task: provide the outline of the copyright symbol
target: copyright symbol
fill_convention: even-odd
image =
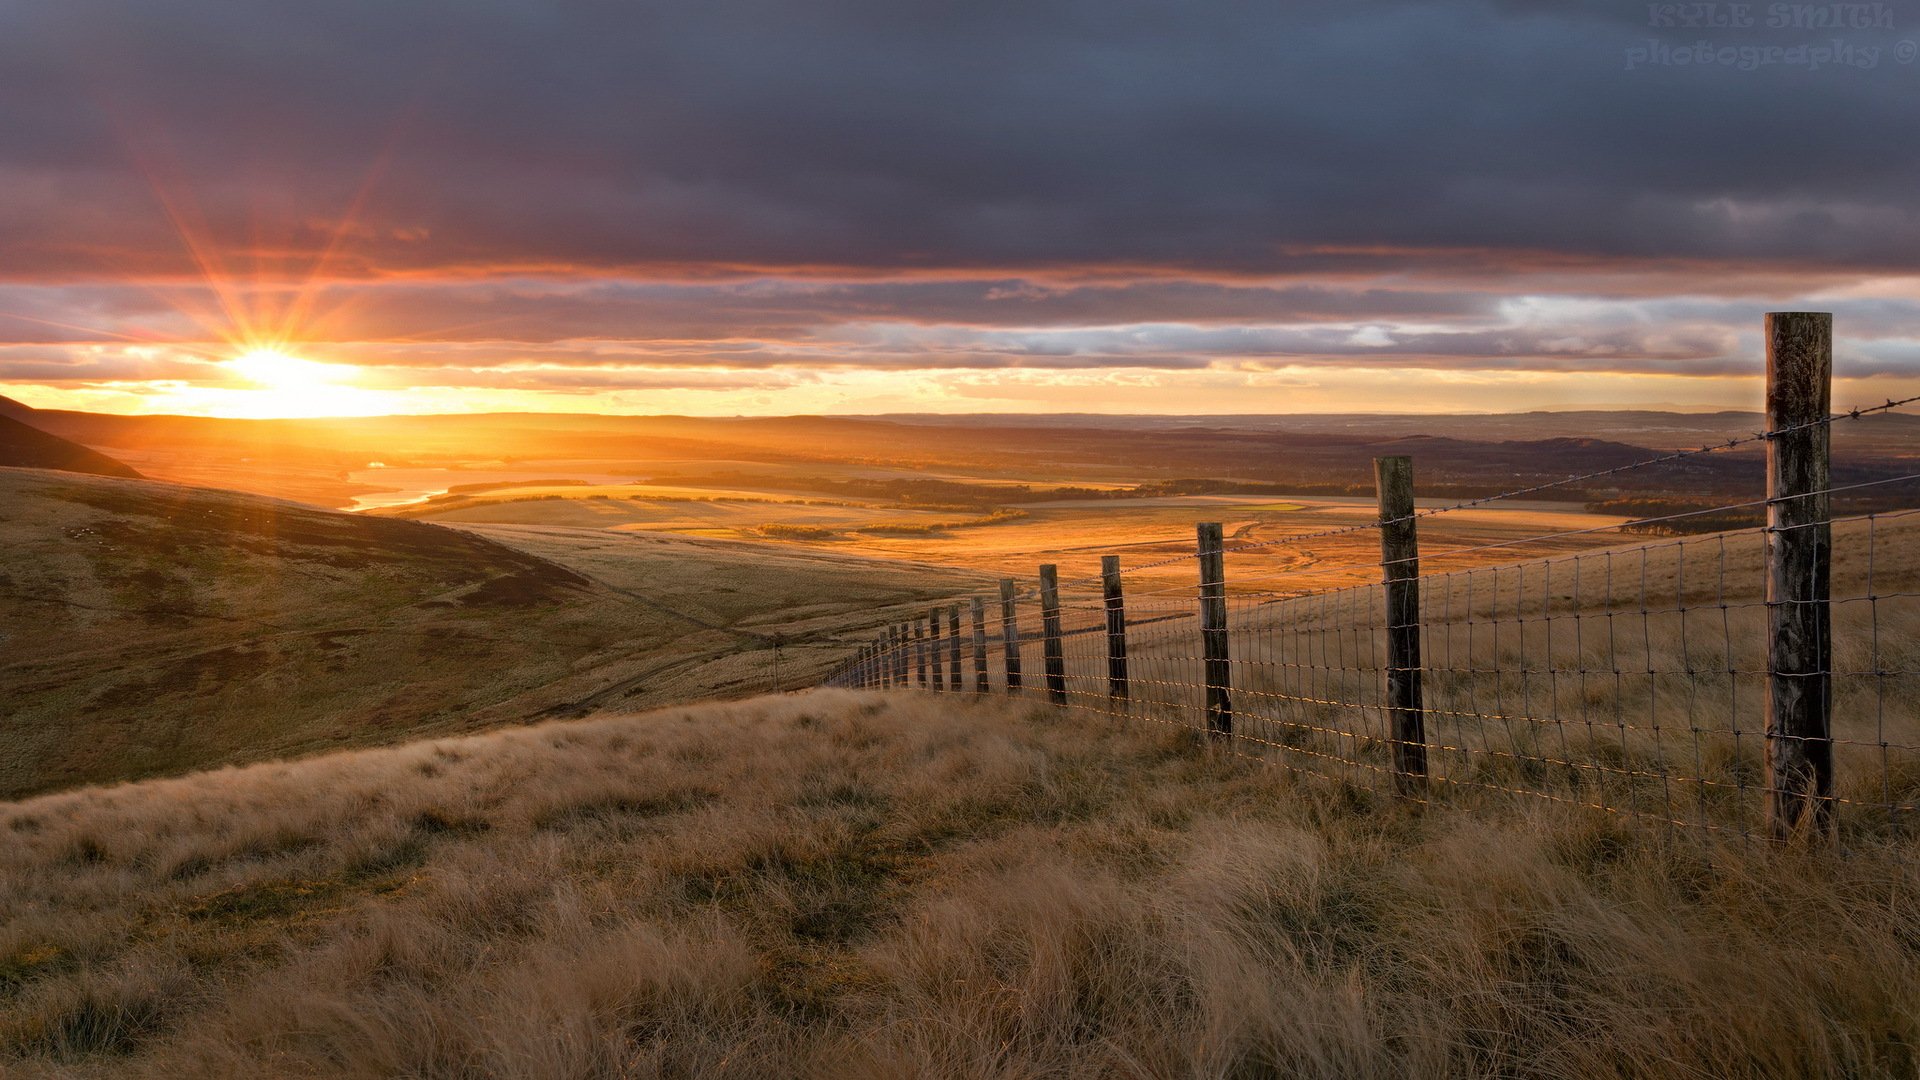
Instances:
[[[1914,62],[1916,57],[1916,42],[1910,39],[1898,42],[1894,49],[1894,54],[1897,61],[1902,64],[1910,64]]]

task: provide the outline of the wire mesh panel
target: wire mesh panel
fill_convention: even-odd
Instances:
[[[1767,783],[1765,709],[1768,674],[1765,527],[1427,573],[1419,579],[1428,768],[1436,790],[1457,801],[1494,794],[1543,799],[1707,830],[1753,833],[1760,829]],[[1390,786],[1392,767],[1384,690],[1386,615],[1381,585],[1357,585],[1292,594],[1241,588],[1228,597],[1229,686],[1234,720],[1233,748],[1294,771],[1382,789]],[[1902,825],[1920,808],[1920,510],[1846,516],[1832,523],[1830,626],[1834,802],[1851,828]],[[1107,599],[1097,588],[1066,582],[1060,594],[1059,643],[1067,708],[1203,729],[1205,685],[1196,587],[1151,589],[1125,598],[1126,694],[1115,695]],[[1028,673],[1038,666],[1047,634],[1036,596],[1017,601],[1015,624]],[[1003,635],[997,619],[985,641],[989,693],[1006,692]],[[864,665],[871,670],[897,671],[885,642]],[[1020,692],[1044,701],[1045,684],[1030,675]]]
[[[1819,686],[1830,721],[1833,790],[1820,798],[1848,829],[1902,827],[1920,810],[1920,509],[1909,508],[1919,475],[1888,475],[1785,497],[1855,500],[1832,520],[1687,535],[1686,529],[1727,524],[1730,511],[1757,515],[1770,501],[1753,500],[1513,539],[1455,531],[1456,542],[1418,555],[1418,644],[1424,783],[1409,791],[1396,754],[1387,680],[1391,631],[1381,562],[1363,557],[1367,524],[1304,530],[1273,540],[1213,542],[1225,552],[1227,664],[1206,663],[1197,552],[1169,555],[1165,539],[1143,545],[1152,557],[1124,571],[1108,557],[1100,574],[1057,581],[1057,618],[1043,620],[1038,589],[1010,588],[1011,622],[991,617],[984,635],[988,691],[1048,699],[1041,658],[1058,654],[1064,706],[1128,721],[1147,720],[1207,731],[1210,702],[1230,701],[1233,739],[1214,744],[1288,769],[1360,786],[1472,805],[1493,797],[1548,800],[1666,824],[1748,835],[1764,833],[1775,779],[1768,750],[1809,736],[1768,728],[1769,702],[1783,677]],[[1776,671],[1781,605],[1819,603],[1821,671]],[[1821,554],[1782,599],[1768,600],[1784,561],[1771,551],[1816,528]],[[1760,435],[1508,493],[1515,496],[1761,441]],[[867,667],[904,672],[896,652],[914,647],[904,635],[881,640]],[[1489,503],[1492,496],[1391,517],[1394,525]],[[1013,631],[1023,685],[1008,687],[1007,629]],[[1910,399],[1817,422],[1830,423],[1913,403]],[[1621,545],[1625,536],[1649,532],[1674,534]],[[1170,584],[1168,574],[1184,567],[1190,584]]]

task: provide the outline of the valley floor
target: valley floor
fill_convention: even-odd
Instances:
[[[0,803],[0,1075],[20,1076],[584,1078],[606,1076],[1912,1076],[1920,1029],[1920,867],[1909,842],[1865,839],[1843,854],[1743,848],[1546,806],[1421,811],[1205,750],[1181,732],[1005,702],[820,692],[529,727]]]

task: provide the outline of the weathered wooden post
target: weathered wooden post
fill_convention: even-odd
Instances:
[[[1119,555],[1102,556],[1102,581],[1105,606],[1109,685],[1110,697],[1125,700],[1130,694],[1127,655],[1126,626]]]
[[[949,686],[954,693],[962,692],[963,687],[961,672],[961,628],[959,603],[954,603],[948,607],[948,664]]]
[[[924,690],[929,686],[925,632],[926,621],[924,617],[915,617],[913,627],[914,650],[917,672],[917,685]]]
[[[1412,462],[1406,455],[1375,458],[1387,629],[1386,697],[1390,716],[1390,744],[1397,787],[1404,792],[1424,791],[1427,774],[1427,751],[1424,723],[1420,631],[1421,613]]]
[[[1022,684],[1022,669],[1021,644],[1017,618],[1016,582],[1010,578],[1003,578],[999,582],[1006,691],[1010,694],[1019,694]]]
[[[932,687],[935,692],[945,691],[945,684],[941,653],[941,610],[936,606],[930,610],[927,620],[929,624],[929,651],[931,659],[932,679]]]
[[[893,664],[894,668],[894,685],[899,688],[905,688],[908,684],[908,676],[909,662],[907,645],[908,641],[907,627],[903,622],[893,626],[894,646]]]
[[[1046,688],[1050,701],[1057,705],[1064,705],[1067,700],[1065,685],[1064,658],[1059,603],[1057,565],[1045,564],[1040,567],[1040,593],[1042,613],[1043,656]]]
[[[979,694],[989,693],[989,683],[984,601],[976,595],[970,602],[970,611],[975,692]]]
[[[1197,552],[1200,570],[1200,615],[1204,673],[1206,729],[1209,735],[1218,738],[1229,738],[1232,733],[1231,679],[1224,572],[1224,535],[1221,523],[1202,523],[1197,526]]]
[[[872,646],[863,646],[858,650],[854,682],[855,687],[863,689],[868,688],[872,650]],[[776,691],[778,681],[776,676]]]
[[[1824,832],[1832,825],[1833,765],[1831,718],[1830,555],[1830,410],[1832,351],[1832,314],[1820,312],[1772,312],[1765,315],[1767,375],[1767,457],[1766,600],[1769,634],[1768,687],[1765,717],[1765,763],[1768,782],[1766,821],[1771,835],[1783,839],[1802,831]]]

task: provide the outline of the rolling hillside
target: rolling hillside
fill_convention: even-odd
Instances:
[[[0,797],[527,720],[623,702],[655,704],[766,691],[775,635],[803,640],[781,651],[789,683],[803,686],[837,655],[832,640],[839,626],[870,628],[890,606],[958,589],[952,575],[714,542],[565,530],[497,530],[491,535],[420,523],[349,515],[236,493],[40,470],[0,469],[0,698]]]

